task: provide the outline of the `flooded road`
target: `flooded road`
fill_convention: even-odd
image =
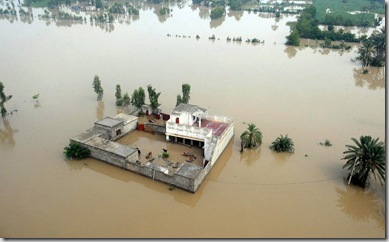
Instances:
[[[207,8],[173,5],[173,15],[167,18],[156,15],[158,5],[144,6],[138,18],[129,18],[111,25],[51,23],[36,18],[30,23],[0,19],[0,80],[5,86],[5,93],[14,97],[5,105],[8,111],[19,110],[0,122],[0,237],[11,238],[83,238],[254,238],[385,238],[385,187],[372,180],[371,187],[365,190],[345,185],[346,170],[342,169],[345,144],[352,144],[351,138],[369,135],[385,140],[385,76],[383,70],[371,68],[368,75],[363,75],[360,65],[351,61],[356,55],[356,48],[346,52],[318,48],[285,46],[285,37],[290,32],[286,23],[294,20],[294,16],[284,17],[277,21],[271,17],[245,12],[228,13],[222,20],[210,21]],[[66,161],[62,153],[70,138],[90,128],[94,122],[106,116],[112,116],[121,110],[115,107],[115,86],[120,83],[123,93],[151,84],[161,95],[159,100],[164,113],[171,113],[183,83],[191,84],[191,103],[209,109],[210,114],[221,114],[235,119],[235,135],[197,192],[193,194],[177,189],[170,191],[169,186],[93,159]],[[255,123],[264,134],[261,148],[240,153],[239,135],[247,128],[247,123]],[[295,154],[277,154],[267,147],[281,134],[287,134],[295,142]],[[92,88],[93,76],[98,74],[104,90],[103,100],[98,102]],[[238,37],[265,40],[264,44],[228,43],[226,37]],[[318,144],[328,138],[334,146],[326,147]],[[40,93],[38,104],[31,96]],[[214,34],[215,41],[207,39]]]

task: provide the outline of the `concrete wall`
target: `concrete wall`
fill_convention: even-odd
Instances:
[[[234,134],[234,126],[232,122],[232,125],[229,126],[218,139],[215,149],[213,152],[211,160],[211,164],[214,165],[214,164],[217,160],[232,138]]]
[[[152,131],[152,132],[161,134],[165,135],[166,131],[166,126],[163,126],[150,123],[145,123],[145,128],[147,127],[151,129]]]
[[[86,144],[72,140],[71,139],[70,143],[77,143],[81,146],[88,148],[91,152],[91,157],[101,160],[105,162],[119,167],[133,172],[167,184],[170,184],[193,193],[195,192],[194,179],[193,179],[176,174],[170,175],[166,174],[160,169],[155,165],[151,164],[141,165],[136,163],[138,156],[137,152],[133,153],[133,154],[126,158],[117,155],[111,152]],[[200,184],[202,182],[197,182]]]
[[[138,159],[138,155],[137,152],[135,152],[127,157],[123,157],[116,154],[100,148],[76,141],[70,139],[70,143],[77,143],[81,146],[88,148],[91,152],[90,156],[92,157],[120,167],[125,168],[125,166],[126,162],[134,162]]]
[[[192,182],[194,182],[193,186],[194,191],[196,191],[202,183],[210,171],[212,167],[211,163],[209,162],[206,167],[202,170],[198,177]]]

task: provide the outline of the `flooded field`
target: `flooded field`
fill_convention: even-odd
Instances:
[[[276,21],[272,16],[243,12],[228,13],[222,20],[210,21],[208,9],[184,4],[170,6],[174,11],[169,18],[157,16],[159,5],[145,5],[138,18],[126,18],[109,25],[54,23],[35,18],[31,22],[0,20],[0,80],[5,86],[5,93],[14,96],[6,105],[7,111],[18,110],[0,121],[0,237],[9,238],[228,238],[384,238],[386,234],[385,187],[372,180],[370,187],[366,190],[346,185],[343,154],[352,137],[367,135],[385,140],[385,77],[383,69],[371,68],[365,76],[359,64],[351,61],[356,55],[356,47],[348,52],[318,48],[285,46],[285,36],[289,34],[287,22],[296,20],[294,16],[284,16]],[[70,138],[90,128],[94,122],[106,116],[112,116],[121,111],[115,104],[115,85],[120,84],[123,92],[131,94],[135,88],[151,84],[161,94],[159,100],[164,113],[172,112],[183,83],[191,84],[191,103],[208,109],[210,113],[232,117],[235,121],[235,135],[197,192],[193,194],[177,189],[169,190],[169,186],[93,159],[66,161],[62,153]],[[247,128],[247,123],[255,123],[263,133],[263,144],[259,149],[240,152],[240,134]],[[267,147],[281,134],[287,134],[295,142],[295,154],[277,154]],[[157,141],[136,134],[120,142],[133,142],[159,149],[165,137],[154,137]],[[98,102],[92,87],[93,76],[98,74],[104,90],[103,100]],[[238,37],[264,39],[264,44],[228,43],[226,37]],[[326,147],[318,144],[328,138],[334,146]],[[40,93],[38,104],[31,96]],[[208,39],[212,34],[217,38],[213,41]],[[42,10],[32,9],[37,14]]]

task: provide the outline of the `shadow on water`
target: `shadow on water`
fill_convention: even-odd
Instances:
[[[359,67],[361,68],[354,68],[353,71],[353,75],[356,87],[365,87],[365,86],[370,90],[377,90],[385,88],[385,72],[384,68],[382,68],[372,67],[368,68],[368,74],[363,74],[363,67]]]
[[[4,124],[4,129],[0,128],[0,138],[1,144],[8,145],[12,147],[14,147],[15,146],[14,133],[18,132],[18,130],[14,130],[11,126],[8,119],[5,117],[6,118],[2,118],[3,126]]]
[[[383,205],[381,205],[376,196],[372,191],[357,187],[351,186],[346,185],[344,191],[343,189],[335,188],[338,195],[337,205],[341,210],[343,212],[354,220],[359,221],[367,222],[371,219],[375,220],[380,228],[383,229],[385,225],[385,209]]]

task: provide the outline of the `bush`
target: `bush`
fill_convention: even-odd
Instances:
[[[270,149],[271,149],[277,152],[288,152],[293,153],[294,151],[294,144],[291,138],[289,138],[287,134],[285,137],[282,135],[279,137],[274,141],[272,143],[270,147]]]
[[[88,157],[90,154],[91,153],[89,149],[85,147],[83,147],[76,143],[72,143],[68,145],[70,146],[64,148],[64,153],[67,159],[80,159]]]

